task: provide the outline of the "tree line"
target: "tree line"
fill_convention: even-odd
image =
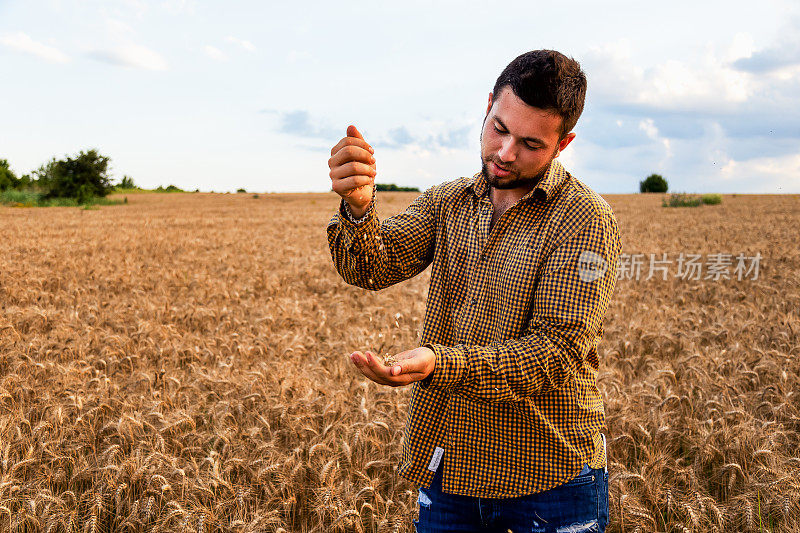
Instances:
[[[7,160],[0,158],[0,192],[11,190],[26,191],[36,194],[43,200],[63,198],[64,199],[75,199],[80,204],[88,203],[97,198],[105,198],[115,187],[108,173],[110,159],[93,149],[86,151],[82,151],[74,157],[68,156],[62,159],[54,158],[32,173],[19,177],[11,170]],[[128,178],[130,184],[134,183]]]

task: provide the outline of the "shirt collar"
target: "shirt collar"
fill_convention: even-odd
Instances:
[[[553,159],[545,174],[535,187],[521,198],[520,201],[535,200],[543,197],[545,203],[551,200],[552,198],[566,180],[568,176],[567,172],[557,160]],[[473,177],[469,186],[478,198],[488,195],[489,185],[485,177],[482,172],[478,172]]]

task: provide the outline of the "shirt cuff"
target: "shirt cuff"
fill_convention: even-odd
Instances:
[[[364,215],[359,218],[355,218],[352,213],[349,205],[343,199],[341,202],[341,208],[347,220],[356,225],[360,225],[368,219],[370,214],[374,211],[374,194],[373,197]]]
[[[466,376],[467,370],[467,365],[466,352],[464,346],[458,346],[450,347],[432,343],[426,343],[423,346],[432,350],[435,354],[435,367],[433,372],[427,377],[419,382],[423,389],[427,389],[431,387],[441,390],[450,391],[458,389]]]
[[[356,223],[351,221],[345,207],[346,203],[342,199],[339,209],[333,216],[327,227],[338,225],[344,248],[358,254],[365,248],[367,243],[371,240],[375,240],[379,232],[377,221],[377,216],[374,209],[370,208],[366,214]]]

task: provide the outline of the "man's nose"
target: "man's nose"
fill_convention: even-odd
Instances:
[[[499,151],[498,152],[498,157],[504,162],[513,162],[516,158],[516,150],[514,141],[510,138],[506,138],[503,142]]]

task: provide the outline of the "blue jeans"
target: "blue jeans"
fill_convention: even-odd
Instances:
[[[603,469],[590,469],[587,464],[578,476],[567,482],[544,492],[513,498],[481,498],[443,493],[441,489],[442,469],[440,464],[429,489],[419,487],[419,519],[414,521],[415,531],[419,533],[479,532],[518,533],[604,533],[608,520],[608,473]]]

